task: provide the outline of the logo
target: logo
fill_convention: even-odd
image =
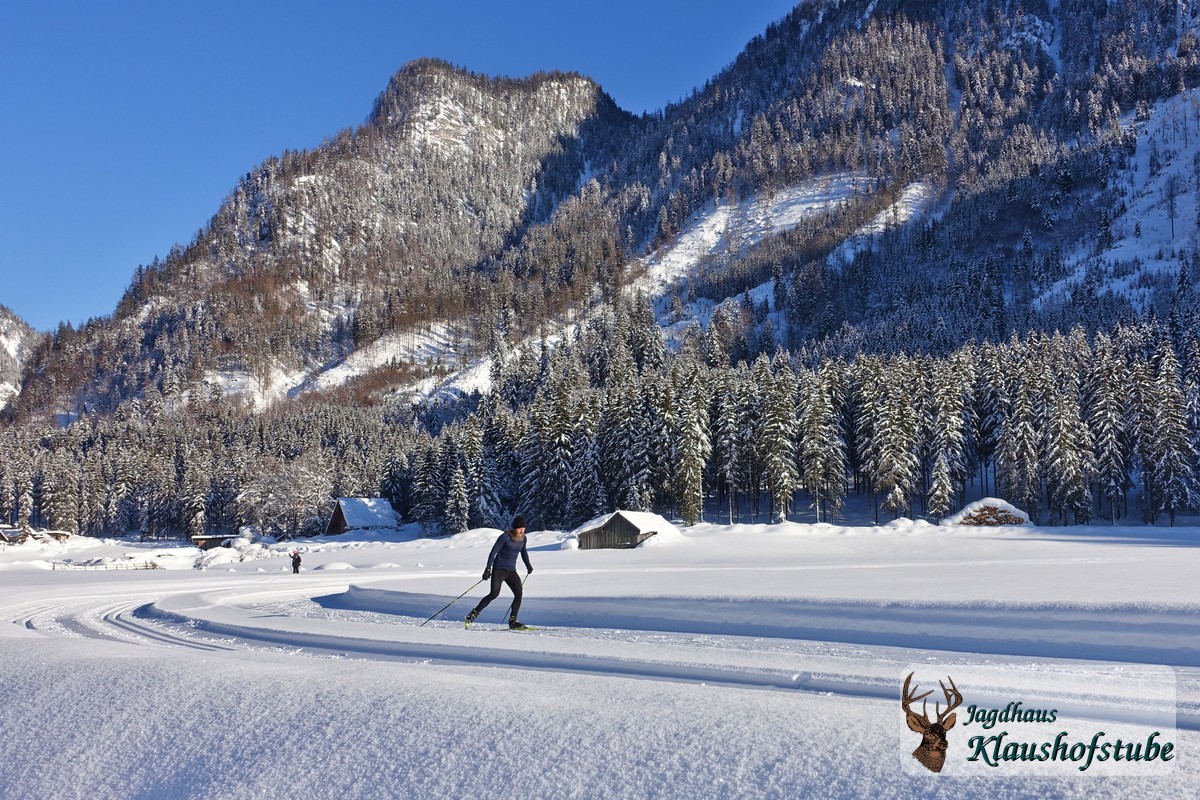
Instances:
[[[913,665],[904,680],[900,699],[908,731],[895,722],[897,741],[907,753],[912,731],[920,735],[920,743],[910,755],[927,772],[955,775],[1162,775],[1174,768],[1177,697],[1173,670],[1161,666],[1101,665],[1088,666],[1014,662],[994,665],[957,664],[932,671],[929,664]],[[942,697],[935,700],[933,715],[929,713],[928,698],[936,694],[928,672],[946,677],[937,681]],[[927,774],[902,756],[905,772]],[[971,701],[966,702],[949,670],[959,677]],[[917,674],[924,676],[926,692],[918,682]]]
[[[931,722],[927,714],[927,703],[924,699],[933,693],[932,689],[920,695],[916,694],[918,686],[913,686],[910,693],[910,685],[914,673],[910,672],[905,681],[902,696],[902,707],[906,714],[908,726],[911,730],[922,735],[922,742],[912,754],[914,758],[929,770],[936,773],[942,771],[948,748],[947,731],[954,726],[958,715],[951,712],[963,702],[963,697],[951,678],[947,676],[951,688],[939,681],[946,700],[946,709],[941,711],[940,702],[935,702],[936,721]],[[909,706],[917,700],[922,700],[922,713],[918,716]]]

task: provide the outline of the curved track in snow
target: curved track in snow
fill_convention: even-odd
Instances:
[[[412,662],[446,666],[533,670],[767,690],[811,692],[860,699],[895,700],[895,677],[908,664],[927,660],[930,651],[877,643],[832,642],[803,635],[817,631],[793,630],[785,634],[768,626],[751,636],[729,634],[729,622],[706,628],[702,612],[680,631],[678,621],[662,624],[632,625],[622,629],[563,626],[516,634],[488,622],[466,632],[455,622],[437,622],[421,628],[416,617],[395,614],[409,604],[432,605],[430,596],[347,587],[344,581],[323,581],[326,597],[315,596],[313,584],[249,590],[244,584],[206,587],[203,591],[152,593],[113,597],[90,603],[77,598],[49,599],[9,609],[10,622],[43,634],[86,638],[136,646],[175,648],[218,653],[250,649],[270,649],[290,655]],[[1178,727],[1200,731],[1200,711],[1189,706],[1179,708]],[[978,653],[951,649],[939,653],[945,663],[970,663]],[[390,594],[401,608],[389,608],[381,598]],[[739,616],[728,600],[720,602],[723,611]],[[669,617],[675,601],[665,601],[664,610]],[[549,618],[553,601],[542,601]],[[570,620],[569,608],[557,618]]]

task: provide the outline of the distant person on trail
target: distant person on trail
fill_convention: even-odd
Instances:
[[[299,574],[301,563],[301,557],[298,550],[293,551],[291,562],[293,574]]]
[[[485,597],[470,611],[465,620],[465,626],[468,630],[471,624],[487,606],[491,602],[499,596],[502,584],[507,583],[514,597],[509,619],[509,628],[519,630],[528,628],[517,619],[522,599],[522,583],[517,573],[516,561],[518,554],[523,559],[528,576],[533,570],[526,550],[525,519],[519,515],[513,519],[511,529],[501,534],[491,549],[486,567],[483,573],[483,580],[491,579],[490,593]]]

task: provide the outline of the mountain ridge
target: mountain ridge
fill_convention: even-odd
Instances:
[[[1032,302],[1069,273],[1061,253],[1122,206],[1110,182],[1133,135],[1122,120],[1135,106],[1200,82],[1195,14],[1118,4],[1102,12],[1081,0],[1017,4],[874,2],[805,2],[748,44],[735,60],[686,99],[637,118],[620,110],[592,79],[573,73],[547,72],[523,78],[492,78],[434,59],[417,59],[394,72],[360,127],[341,131],[316,150],[284,153],[247,173],[191,244],[138,271],[112,318],[56,334],[55,345],[36,352],[15,415],[34,415],[65,406],[106,411],[145,391],[205,394],[206,377],[232,369],[262,376],[280,370],[313,376],[388,333],[415,336],[461,321],[458,358],[474,359],[612,300],[641,268],[638,262],[668,248],[705,207],[729,207],[825,176],[860,170],[871,178],[872,191],[854,195],[804,227],[713,262],[686,290],[719,302],[781,274],[779,298],[786,321],[774,331],[780,345],[845,355],[858,347],[880,348],[915,316],[948,316],[968,285],[986,292],[985,313],[963,321],[949,339],[913,342],[940,351],[971,338],[1004,339],[1012,329],[1087,321],[1098,315],[1065,304],[1046,312]],[[921,225],[875,237],[835,270],[824,260],[917,182],[944,211]],[[1103,326],[1134,310],[1130,302],[1115,294],[1098,313]],[[389,380],[412,381],[428,371],[416,361],[402,364]],[[1129,70],[1126,80],[1112,66],[1119,55]],[[980,233],[974,218],[996,223]]]

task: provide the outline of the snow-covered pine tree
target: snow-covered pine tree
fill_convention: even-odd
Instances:
[[[544,450],[543,454],[541,491],[544,517],[543,522],[549,527],[563,527],[567,521],[573,487],[570,479],[575,431],[578,424],[578,404],[565,375],[554,383],[548,428],[543,436]]]
[[[443,434],[437,440],[437,472],[439,485],[443,488],[436,498],[436,526],[444,532],[450,532],[449,527],[450,522],[447,517],[451,495],[451,481],[455,472],[463,469],[462,449],[460,440],[462,435],[461,426],[455,425],[443,429]]]
[[[1192,445],[1187,428],[1185,402],[1181,385],[1179,365],[1168,337],[1162,336],[1156,354],[1156,371],[1153,392],[1151,459],[1149,465],[1154,473],[1157,490],[1155,497],[1155,511],[1168,513],[1172,527],[1178,512],[1200,507],[1200,494],[1197,490],[1197,455]]]
[[[497,395],[489,395],[484,407],[492,412],[484,415],[484,446],[494,462],[495,486],[498,499],[497,516],[492,523],[495,527],[504,527],[510,514],[521,510],[519,507],[521,471],[519,444],[523,439],[528,426],[526,417],[514,415],[507,405],[501,401]]]
[[[32,530],[32,517],[34,510],[34,496],[33,476],[26,465],[19,465],[14,471],[14,488],[16,500],[16,521],[19,528],[27,533]]]
[[[570,507],[568,513],[570,526],[575,526],[592,519],[608,511],[608,502],[600,474],[600,448],[597,432],[601,410],[601,403],[598,395],[593,394],[585,404],[572,446],[571,483],[572,487]]]
[[[879,417],[875,436],[878,441],[880,471],[876,480],[876,491],[882,498],[882,507],[898,516],[903,512],[911,512],[912,500],[917,490],[919,481],[917,452],[919,435],[916,408],[910,386],[914,376],[915,365],[908,357],[901,355],[891,359],[884,377],[885,381],[882,412]]]
[[[401,519],[411,519],[410,491],[412,483],[412,475],[409,467],[407,454],[403,452],[391,452],[386,462],[379,487],[379,496],[388,500],[399,515]]]
[[[644,504],[646,508],[658,507],[665,508],[678,500],[677,473],[680,457],[675,449],[678,439],[679,413],[676,390],[668,376],[655,373],[644,377],[641,384],[643,390],[642,413],[646,423],[644,429],[646,439],[643,445],[648,469],[646,484],[649,493]]]
[[[988,465],[993,464],[1002,422],[1007,413],[1008,401],[1007,380],[1005,374],[1005,363],[999,349],[987,341],[979,347],[976,359],[977,367],[969,414],[970,422],[968,454],[972,467],[979,470],[982,495],[990,494],[988,479]],[[995,484],[995,470],[991,481]]]
[[[183,532],[190,536],[204,535],[207,529],[207,520],[206,513],[210,470],[204,469],[202,465],[189,461],[185,463],[181,484],[180,509]],[[195,450],[189,449],[192,454]]]
[[[106,487],[103,480],[100,448],[93,447],[85,454],[81,472],[80,487],[80,507],[79,511],[80,533],[92,536],[101,536],[104,531],[104,494]],[[2,509],[0,509],[0,519],[3,519]]]
[[[51,528],[72,533],[78,533],[79,491],[79,469],[70,452],[60,451],[49,458],[44,465],[42,481],[42,515]]]
[[[645,293],[640,293],[631,301],[628,316],[630,325],[629,330],[629,340],[633,358],[635,363],[642,374],[658,372],[662,367],[666,350],[662,330],[657,322],[652,302]]]
[[[540,526],[544,517],[542,487],[542,475],[545,445],[543,437],[548,435],[550,414],[549,403],[546,393],[541,393],[528,411],[528,426],[519,446],[520,478],[520,490],[518,506],[528,521]]]
[[[887,394],[882,360],[875,356],[866,356],[855,360],[852,369],[852,389],[858,408],[856,435],[858,450],[858,461],[861,465],[875,512],[875,520],[878,524],[878,495],[877,491],[884,469],[881,432],[883,428],[884,399]]]
[[[470,519],[470,500],[468,496],[467,483],[462,466],[455,466],[449,482],[444,519],[444,529],[447,533],[454,534],[468,530]]]
[[[539,395],[530,411],[530,425],[521,448],[522,467],[525,471],[522,483],[522,508],[526,509],[525,515],[544,527],[560,527],[566,521],[571,498],[570,468],[572,460],[572,447],[576,422],[574,406],[566,379],[555,380]]]
[[[708,433],[709,426],[707,393],[703,389],[704,382],[694,371],[689,377],[684,387],[679,417],[677,441],[675,445],[680,515],[686,525],[692,525],[703,520],[704,484],[704,473],[712,448]]]
[[[1001,421],[998,439],[999,443],[995,454],[997,486],[1002,487],[1005,496],[1027,512],[1036,523],[1040,513],[1042,492],[1041,481],[1041,438],[1038,433],[1037,404],[1030,370],[1038,368],[1028,363],[1022,363],[1017,366],[1018,374],[1015,379],[1006,416]]]
[[[838,370],[827,361],[817,373],[809,375],[800,387],[800,413],[797,439],[799,449],[800,481],[812,500],[816,521],[831,522],[831,514],[842,507],[847,487],[846,444],[842,436],[834,406],[833,374]]]
[[[738,493],[741,489],[738,478],[740,473],[739,464],[741,429],[739,390],[736,371],[726,367],[716,367],[713,372],[715,384],[710,417],[712,450],[710,468],[719,497],[724,496],[727,508],[727,522],[733,524]]]
[[[797,410],[796,396],[797,390],[795,375],[785,358],[777,357],[773,370],[768,370],[759,438],[760,455],[763,466],[763,479],[771,506],[771,519],[773,523],[785,522],[795,492],[799,484],[799,475],[796,456]],[[758,360],[766,364],[766,355],[761,355]],[[755,376],[761,373],[756,361]]]
[[[1200,453],[1200,335],[1192,332],[1185,336],[1185,346],[1188,356],[1185,367],[1181,367],[1181,375],[1185,401],[1185,418],[1194,452]]]
[[[1106,502],[1109,510],[1108,519],[1114,522],[1123,512],[1125,495],[1130,485],[1130,440],[1126,430],[1126,412],[1124,406],[1125,387],[1129,382],[1124,362],[1116,353],[1109,337],[1101,335],[1096,338],[1092,361],[1087,370],[1085,391],[1087,420],[1092,439],[1095,458],[1095,478],[1097,499],[1101,509]]]
[[[419,448],[413,482],[413,518],[428,531],[436,531],[440,523],[441,513],[440,498],[444,497],[446,488],[442,483],[438,460],[437,447],[433,442],[426,442]]]
[[[497,470],[497,464],[482,423],[478,415],[470,415],[463,431],[462,451],[469,506],[468,525],[472,528],[487,526],[503,527],[505,523]]]
[[[951,509],[955,494],[961,492],[966,473],[967,449],[967,415],[966,406],[974,381],[972,354],[964,349],[947,358],[931,365],[930,400],[930,449],[933,459],[929,496],[928,512],[935,516],[941,516]]]
[[[1045,474],[1047,486],[1048,508],[1051,518],[1057,513],[1065,525],[1071,517],[1076,523],[1087,524],[1091,515],[1092,499],[1090,484],[1095,469],[1091,435],[1082,418],[1078,397],[1074,385],[1059,387],[1052,402],[1048,428],[1046,432]]]
[[[0,460],[0,523],[11,524],[15,518],[14,511],[16,504],[15,491],[13,482],[14,474],[12,463],[5,460]]]
[[[1126,387],[1125,426],[1130,438],[1130,453],[1141,479],[1142,521],[1153,522],[1156,514],[1158,485],[1156,481],[1154,439],[1154,387],[1150,364],[1141,355],[1130,355],[1128,365],[1128,383]]]

